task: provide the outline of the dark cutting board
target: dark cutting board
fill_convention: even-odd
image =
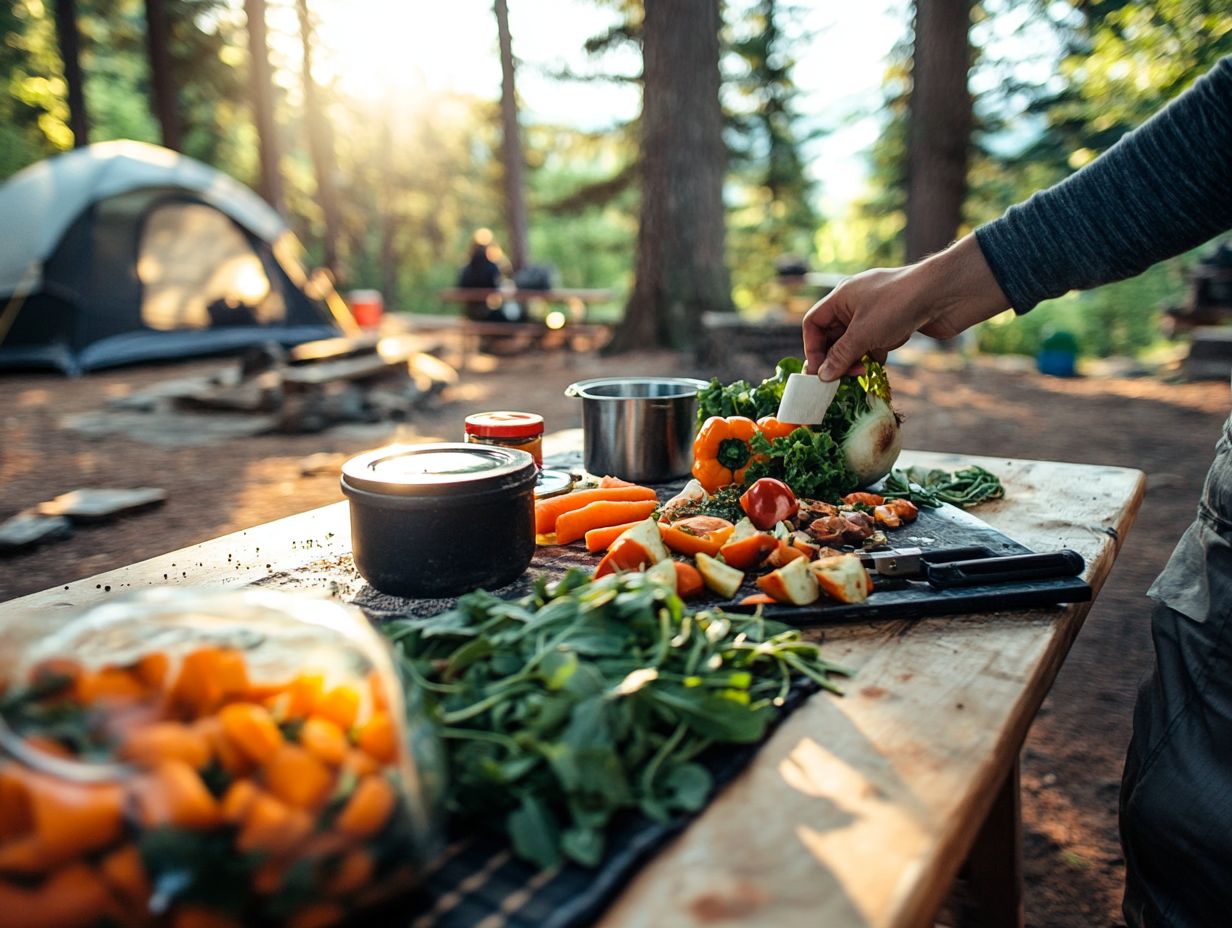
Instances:
[[[938,590],[923,582],[912,583],[908,589],[880,588],[876,582],[873,594],[864,603],[844,604],[827,601],[807,606],[765,606],[765,615],[796,624],[803,625],[883,618],[906,618],[1022,609],[1060,603],[1089,601],[1093,595],[1090,586],[1079,577],[980,585]],[[946,504],[935,510],[921,509],[917,521],[886,533],[890,544],[895,547],[918,547],[925,551],[976,545],[987,547],[992,555],[1026,554],[1031,550],[983,522],[970,513]]]
[[[765,605],[764,615],[802,626],[888,618],[905,619],[932,616],[1025,609],[1053,604],[1090,601],[1092,594],[1090,586],[1078,576],[1045,580],[990,584],[938,590],[921,581],[905,589],[878,587],[865,603],[843,604],[823,599],[809,606]],[[938,509],[921,509],[916,522],[885,532],[892,547],[919,547],[925,551],[979,545],[987,548],[992,555],[1029,554],[1033,552],[964,510],[946,504]],[[592,565],[598,561],[579,544],[540,547],[530,571],[555,573],[568,566]],[[684,480],[654,486],[661,500],[667,501],[684,486]],[[550,460],[546,466],[577,470],[580,466],[580,455]],[[754,572],[749,572],[744,587],[736,599],[757,591]],[[712,602],[730,609],[742,608],[715,598]]]

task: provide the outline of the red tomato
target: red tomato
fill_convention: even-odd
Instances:
[[[778,479],[766,477],[754,482],[740,498],[741,507],[755,527],[762,530],[773,528],[776,523],[790,518],[798,512],[798,502],[790,487]]]

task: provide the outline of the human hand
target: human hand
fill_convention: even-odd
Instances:
[[[936,338],[949,338],[1006,308],[1009,303],[987,264],[974,237],[969,235],[951,248],[914,265],[896,269],[871,269],[846,280],[810,309],[802,321],[807,373],[819,373],[822,380],[831,381],[847,373],[857,373],[865,353],[883,363],[890,351],[903,345],[915,330]]]

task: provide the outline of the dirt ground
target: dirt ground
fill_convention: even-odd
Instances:
[[[954,371],[923,364],[891,372],[908,448],[1130,466],[1148,474],[1148,496],[1113,571],[1031,732],[1024,751],[1023,784],[1028,925],[1062,928],[1118,925],[1123,864],[1117,840],[1115,804],[1134,695],[1152,660],[1147,605],[1143,594],[1189,521],[1230,399],[1227,381],[1171,385],[1155,378],[1059,380],[1005,370],[978,360]],[[78,529],[70,539],[0,561],[0,601],[30,593],[340,499],[336,475],[301,476],[300,461],[317,451],[350,454],[381,444],[393,435],[392,428],[341,428],[315,435],[266,435],[195,447],[160,447],[117,436],[92,440],[62,427],[63,416],[99,409],[106,400],[172,377],[209,371],[231,362],[211,360],[104,371],[75,381],[51,374],[0,375],[0,518],[75,487],[161,486],[169,492],[165,506],[104,525]],[[460,440],[463,416],[474,410],[512,407],[542,412],[550,430],[580,425],[580,408],[561,391],[575,379],[606,374],[702,374],[674,355],[656,354],[606,358],[532,354],[497,360],[485,357],[434,404],[398,428],[400,438]]]

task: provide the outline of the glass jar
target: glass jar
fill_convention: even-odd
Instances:
[[[508,411],[497,411],[472,414],[466,417],[464,426],[466,442],[505,446],[526,451],[532,455],[538,468],[542,468],[542,445],[544,430],[544,420],[542,416],[532,413]]]
[[[17,924],[91,925],[252,924],[334,924],[411,888],[436,843],[435,809],[442,782],[441,754],[412,691],[404,691],[386,643],[358,611],[333,601],[269,591],[155,589],[115,598],[81,614],[27,649],[0,690],[0,896],[9,900]]]

